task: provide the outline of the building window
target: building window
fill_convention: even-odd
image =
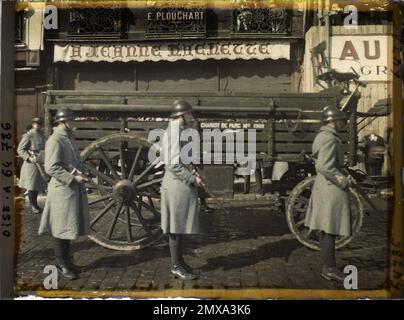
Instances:
[[[276,6],[272,8],[250,8],[246,7],[232,10],[232,32],[236,34],[261,34],[265,35],[272,34],[289,34],[291,30],[290,20],[291,22],[289,11],[285,8]]]
[[[16,20],[15,25],[15,40],[16,44],[23,44],[27,41],[25,40],[26,24],[26,18],[25,11],[17,11],[15,15]]]
[[[389,9],[389,1],[366,0],[361,2],[357,4],[354,2],[346,0],[340,0],[338,1],[331,1],[330,21],[331,25],[336,26],[344,26],[347,18],[348,23],[352,23],[352,16],[350,17],[352,10],[357,10],[357,25],[387,25],[391,24],[392,18],[392,10]],[[347,12],[344,12],[344,9],[347,9]],[[324,19],[324,15],[322,18]]]
[[[110,8],[107,7],[103,8],[87,8],[70,10],[69,15],[68,36],[84,37],[88,36],[95,37],[93,36],[106,37],[120,37],[122,34],[122,14],[120,8]]]

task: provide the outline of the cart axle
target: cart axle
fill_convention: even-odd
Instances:
[[[135,198],[137,194],[137,191],[135,186],[132,181],[126,180],[122,180],[120,181],[114,185],[113,190],[113,194],[115,199],[121,203],[128,204],[130,204]]]

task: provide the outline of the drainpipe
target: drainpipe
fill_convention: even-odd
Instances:
[[[325,0],[324,11],[323,10],[324,22],[324,37],[326,44],[326,50],[325,52],[327,60],[329,65],[329,70],[331,67],[331,40],[330,33],[331,35],[330,16],[330,0]]]

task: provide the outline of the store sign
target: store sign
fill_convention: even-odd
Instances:
[[[331,68],[335,69],[340,72],[352,72],[354,71],[359,74],[361,81],[387,81],[389,68],[388,61],[388,52],[392,52],[391,46],[392,42],[390,36],[376,35],[372,36],[370,35],[350,36],[343,35],[339,36],[332,36],[331,41]]]
[[[269,59],[290,59],[290,47],[288,43],[269,41],[263,41],[213,42],[208,41],[204,42],[174,42],[170,43],[118,44],[110,45],[106,44],[102,45],[72,44],[62,45],[56,44],[54,52],[54,62],[68,62],[72,61],[87,62],[126,62],[135,61],[139,62],[148,61],[159,61],[198,60],[217,59],[215,60],[228,59],[232,60],[239,59],[247,60],[254,59],[262,60]]]
[[[174,38],[178,37],[183,38],[189,36],[204,36],[206,32],[206,10],[202,8],[149,8],[147,13],[146,22],[146,37],[163,38],[167,37]]]
[[[196,21],[205,19],[205,10],[178,9],[154,9],[153,11],[151,8],[147,14],[147,20],[150,21]]]

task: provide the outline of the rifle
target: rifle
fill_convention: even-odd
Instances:
[[[228,213],[228,211],[219,200],[209,189],[207,186],[207,185],[196,167],[192,165],[185,165],[185,166],[191,173],[191,174],[200,179],[201,179],[202,183],[202,187],[205,192],[210,196],[219,207],[222,210],[226,213]]]
[[[33,158],[33,163],[37,168],[43,180],[47,183],[50,181],[49,177],[45,172],[41,165],[39,164],[37,155],[32,150],[28,150],[29,155]]]
[[[350,170],[346,164],[345,168],[341,168],[341,172],[346,175],[351,182],[352,188],[356,190],[366,202],[370,205],[372,209],[379,213],[383,212],[378,208],[376,206],[369,197],[354,177],[350,174]],[[314,161],[314,159],[311,155],[305,154],[304,156],[309,160]]]
[[[362,197],[371,207],[374,210],[379,213],[382,213],[382,211],[378,208],[376,206],[372,201],[353,176],[349,173],[349,168],[341,170],[348,176],[348,178],[351,182],[352,186]]]

